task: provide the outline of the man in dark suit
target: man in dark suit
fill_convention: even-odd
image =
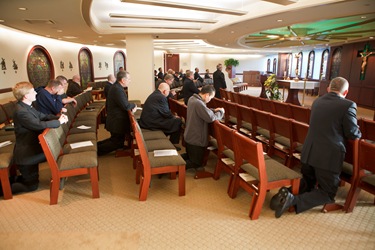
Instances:
[[[107,98],[110,87],[113,85],[116,80],[115,76],[112,74],[111,74],[107,76],[107,80],[106,84],[104,88],[104,94],[106,98]]]
[[[73,97],[83,92],[80,85],[80,76],[78,75],[74,75],[71,80],[68,81],[68,85],[67,92],[66,91],[67,96],[72,97]]]
[[[224,73],[222,71],[222,64],[218,64],[217,66],[217,70],[213,73],[213,84],[216,92],[215,93],[215,97],[220,98],[221,98],[220,89],[221,88],[226,89],[227,87],[226,85]]]
[[[281,188],[275,197],[279,197],[279,203],[275,208],[275,215],[278,219],[289,206],[295,205],[296,213],[300,213],[316,206],[334,202],[334,200],[340,181],[339,177],[346,152],[345,143],[346,139],[354,139],[362,137],[357,124],[356,111],[357,107],[355,103],[345,98],[348,92],[349,84],[347,80],[341,77],[336,77],[330,83],[327,94],[317,99],[312,105],[310,123],[308,133],[303,148],[301,157],[302,167],[301,171],[303,175],[300,188],[299,195],[295,196],[285,187]]]
[[[143,107],[139,123],[140,127],[151,130],[159,130],[163,131],[166,135],[170,135],[170,140],[174,145],[179,143],[181,128],[181,118],[173,115],[169,108],[167,97],[168,97],[170,90],[168,83],[161,83],[158,88],[158,89],[153,92],[146,100]]]
[[[27,192],[33,191],[38,188],[39,176],[38,164],[46,160],[45,156],[38,140],[38,135],[46,128],[57,128],[62,124],[67,122],[68,118],[63,114],[58,117],[52,114],[45,114],[38,111],[31,106],[32,102],[36,100],[36,93],[31,83],[27,82],[21,82],[16,84],[13,89],[13,93],[18,102],[14,114],[14,126],[16,138],[16,142],[13,154],[13,161],[17,166],[21,174],[12,185],[12,193]]]
[[[200,75],[199,72],[199,68],[196,67],[195,70],[194,76],[194,80],[197,80],[201,82],[202,83],[203,83],[203,79]]]
[[[125,136],[130,134],[131,129],[130,122],[128,114],[128,110],[132,110],[132,112],[135,112],[137,106],[133,103],[129,103],[127,95],[125,92],[124,88],[128,86],[130,82],[130,74],[126,71],[119,71],[117,74],[116,81],[113,85],[109,90],[106,100],[107,115],[106,122],[106,129],[111,133],[111,137],[105,140],[98,142],[98,155],[103,155],[124,147]]]
[[[198,94],[199,93],[199,89],[196,86],[193,80],[193,72],[191,71],[187,71],[186,74],[185,81],[184,79],[183,87],[182,91],[184,99],[184,102],[187,106],[189,98],[194,94]]]

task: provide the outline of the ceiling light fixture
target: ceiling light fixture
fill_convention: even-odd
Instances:
[[[17,8],[22,11],[26,11],[28,9],[24,7],[19,7],[21,8]]]
[[[112,25],[109,27],[114,28],[126,28],[147,29],[170,29],[187,30],[199,30],[202,28],[190,27],[167,27],[149,26],[145,26],[127,25]]]
[[[217,20],[201,19],[195,19],[183,18],[179,18],[156,16],[143,16],[137,15],[119,14],[111,13],[108,15],[112,18],[134,19],[151,20],[169,21],[180,22],[184,22],[203,23],[207,23],[212,24],[217,23]]]
[[[120,0],[125,3],[129,3],[147,5],[163,7],[172,8],[191,10],[206,12],[209,12],[223,14],[234,15],[241,16],[247,14],[247,11],[243,11],[233,10],[218,8],[214,6],[205,6],[188,4],[176,3],[154,0]]]

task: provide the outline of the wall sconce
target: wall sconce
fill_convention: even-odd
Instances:
[[[60,61],[60,68],[63,72],[64,70],[64,62],[62,61]]]
[[[69,63],[69,68],[72,72],[73,66],[71,62],[70,60]]]

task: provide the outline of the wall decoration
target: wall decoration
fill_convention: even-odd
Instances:
[[[126,71],[126,59],[125,55],[123,51],[116,51],[114,55],[113,61],[114,63],[114,72],[115,76],[116,76],[118,72],[120,67],[123,67]]]
[[[30,82],[36,87],[42,86],[46,86],[49,80],[54,78],[54,69],[53,62],[49,54],[45,48],[41,46],[37,45],[31,49],[27,58],[27,71]]]
[[[63,72],[64,70],[64,62],[62,61],[60,61],[60,68]]]
[[[102,64],[103,63],[99,62],[99,66],[98,66],[101,71],[102,65]]]
[[[69,63],[69,68],[72,72],[73,66],[71,62],[70,60]]]
[[[106,70],[108,70],[108,66],[109,66],[107,62],[105,62],[105,66]]]
[[[342,47],[338,47],[333,51],[332,58],[331,67],[330,76],[330,80],[332,80],[334,78],[339,76],[340,67],[342,59]]]
[[[360,80],[364,80],[365,79],[365,75],[367,62],[369,56],[374,55],[375,55],[375,50],[371,50],[369,44],[366,44],[363,51],[359,52],[360,57],[362,58],[361,71],[360,76]]]
[[[6,71],[5,73],[6,67],[5,59],[3,57],[1,60],[1,69],[5,71],[3,72],[5,75]]]
[[[94,81],[93,70],[92,55],[89,49],[87,48],[82,48],[79,53],[79,69],[81,80],[81,87],[84,89],[88,88],[87,87],[88,82],[92,82]]]
[[[17,73],[18,67],[18,66],[15,61],[14,59],[12,60],[13,64],[12,66],[15,71],[15,73]]]
[[[323,51],[322,55],[320,71],[320,80],[325,80],[326,78],[326,74],[328,62],[329,50],[327,49]]]

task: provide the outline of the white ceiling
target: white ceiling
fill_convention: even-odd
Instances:
[[[324,20],[333,20],[340,25],[339,20],[347,20],[349,16],[355,22],[362,22],[373,18],[375,11],[375,0],[220,0],[191,0],[187,1],[175,0],[162,1],[154,0],[17,0],[0,0],[0,24],[24,31],[61,40],[84,44],[122,48],[126,48],[126,35],[131,34],[151,34],[154,39],[154,49],[159,50],[164,50],[175,53],[227,53],[250,54],[287,52],[306,47],[327,46],[336,44],[366,40],[375,35],[375,22],[370,22],[365,25],[356,25],[356,32],[361,36],[346,33],[341,39],[333,39],[325,35],[324,42],[312,42],[310,38],[297,34],[294,39],[289,36],[287,40],[299,40],[295,42],[281,42],[285,38],[280,38],[270,46],[264,43],[250,42],[248,36],[255,33],[266,32],[272,29],[294,27],[307,23],[313,25]],[[22,7],[28,10],[18,10]],[[300,40],[310,41],[301,43]]]

